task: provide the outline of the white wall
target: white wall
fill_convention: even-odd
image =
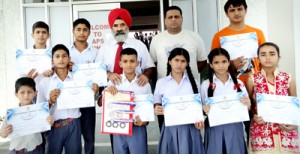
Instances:
[[[291,73],[294,78],[295,76],[295,52],[294,35],[293,14],[293,7],[292,0],[267,0],[268,27],[269,37],[268,41],[270,41],[276,43],[279,47],[281,51],[281,57],[279,65],[279,69],[287,72]]]
[[[14,95],[15,69],[14,58],[15,60],[15,52],[16,48],[21,47],[23,40],[21,31],[22,27],[20,16],[20,0],[0,0],[0,57],[0,115],[4,115],[5,111],[6,104],[12,105],[17,103]]]

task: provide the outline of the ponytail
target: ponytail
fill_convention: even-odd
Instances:
[[[189,63],[186,67],[186,72],[187,70],[188,77],[190,81],[194,94],[197,94],[198,92],[198,90],[195,80],[191,71],[191,69],[189,65]]]
[[[169,60],[167,63],[167,72],[166,76],[168,76],[170,73],[172,69],[170,63],[169,65]]]
[[[208,69],[209,80],[209,84],[208,91],[207,90],[208,97],[213,97],[214,88],[215,88],[213,81],[213,76],[214,72],[212,68],[209,66]]]
[[[229,72],[234,83],[234,90],[236,87],[237,91],[238,92],[242,92],[241,88],[240,90],[240,85],[237,80],[237,79],[234,74],[232,69],[231,64],[228,68]]]

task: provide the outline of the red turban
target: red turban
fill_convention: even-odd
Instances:
[[[118,8],[111,10],[110,14],[109,12],[108,20],[110,28],[112,28],[114,23],[117,18],[118,20],[118,18],[123,20],[126,23],[127,27],[130,27],[132,23],[132,19],[130,13],[125,9],[121,8]]]

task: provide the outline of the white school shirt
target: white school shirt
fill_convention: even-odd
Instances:
[[[235,93],[237,93],[237,88],[235,91],[234,88],[234,83],[230,75],[228,73],[228,79],[224,85],[214,74],[213,77],[213,82],[215,86],[215,90],[214,91],[213,96],[225,95]],[[207,93],[208,87],[210,83],[208,79],[204,81],[203,80],[201,87],[201,99],[203,100],[202,103],[205,103],[205,98],[209,97],[207,95]],[[240,89],[247,95],[248,95],[248,93],[243,82],[238,79],[237,80],[240,85]]]
[[[182,48],[186,49],[189,53],[190,59],[190,64],[191,70],[195,79],[200,82],[200,78],[199,76],[197,62],[199,61],[203,61],[207,59],[207,55],[203,39],[196,33],[192,31],[182,29],[180,33],[176,34],[171,34],[166,30],[153,37],[152,41],[150,45],[150,54],[154,62],[157,62],[157,78],[159,78],[167,76],[167,67],[168,57],[171,51],[175,48]]]
[[[135,95],[152,94],[151,87],[149,83],[148,83],[143,86],[139,86],[137,83],[137,76],[135,76],[135,78],[130,82],[126,77],[124,74],[121,75],[122,79],[122,83],[118,85],[114,85],[119,90],[129,91],[133,91]],[[109,81],[108,85],[112,85],[114,84],[110,81]]]
[[[69,49],[70,53],[71,61],[75,63],[76,64],[81,64],[94,63],[98,53],[97,49],[94,48],[88,44],[88,47],[84,50],[81,52],[78,51],[75,46],[74,43],[73,43]]]
[[[11,139],[10,144],[9,150],[11,150],[11,151],[15,149],[16,150],[27,149],[27,151],[31,151],[35,149],[36,147],[42,143],[42,140],[41,133],[33,133],[35,134],[31,134],[15,138]],[[1,130],[2,131],[4,129],[7,124],[6,118],[5,117],[2,125]]]
[[[171,72],[170,75],[167,76],[162,78],[157,81],[155,90],[154,95],[154,103],[162,103],[162,98],[164,97],[168,97],[184,95],[194,94],[194,92],[192,88],[192,86],[188,77],[186,73],[184,73],[183,77],[179,84],[175,81],[171,75]],[[200,93],[200,85],[198,81],[196,80],[196,86],[197,84],[198,93]]]
[[[38,103],[43,102],[48,102],[48,101],[50,98],[50,92],[55,89],[57,89],[57,87],[58,83],[62,83],[65,81],[72,81],[72,75],[69,71],[68,74],[65,80],[63,81],[58,77],[56,73],[55,73],[50,77],[46,77],[42,79],[40,83],[38,88],[39,90],[37,100]],[[81,115],[79,108],[69,109],[57,109],[57,105],[56,102],[51,106],[50,111],[50,115],[52,115],[53,116],[55,121],[60,119],[75,118],[79,118]]]
[[[139,66],[136,69],[136,73],[140,74],[145,71],[144,70],[155,66],[151,57],[145,44],[140,41],[133,38],[128,38],[124,41],[123,48],[123,49],[128,48],[132,48],[136,50],[138,55]],[[107,66],[107,70],[111,72],[113,72],[114,68],[115,59],[118,46],[118,44],[115,39],[108,39],[99,50],[98,53],[96,60],[96,62],[102,62]]]

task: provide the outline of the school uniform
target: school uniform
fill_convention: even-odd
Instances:
[[[75,154],[81,154],[81,129],[79,117],[82,116],[78,108],[70,109],[57,109],[57,105],[55,102],[50,108],[50,115],[53,116],[55,122],[51,128],[51,130],[45,133],[46,143],[46,150],[45,150],[47,154],[62,154],[63,148],[66,154],[70,153]],[[66,81],[72,81],[72,75],[69,71],[66,80],[62,81],[55,72],[51,77],[43,78],[39,85],[38,102],[47,102],[50,98],[50,92],[57,88],[58,83],[62,83]]]
[[[243,154],[247,153],[247,149],[245,141],[243,123],[241,122],[227,124],[211,127],[209,126],[208,119],[206,119],[205,124],[205,130],[204,145],[206,154],[220,154],[224,153],[231,154]],[[215,87],[214,91],[213,96],[224,95],[228,94],[237,93],[237,87],[236,89],[233,81],[230,75],[228,74],[228,80],[224,85],[214,74],[213,79],[214,87]],[[201,94],[202,100],[206,100],[204,99],[207,98],[207,93],[208,87],[210,83],[209,80],[206,80],[202,83],[201,88]],[[239,80],[238,79],[238,83],[241,85],[240,88],[243,92],[247,94],[246,88],[245,87],[243,83]]]
[[[128,136],[122,135],[113,134],[113,148],[114,153],[119,154],[148,154],[147,139],[147,133],[146,126],[137,126],[133,125],[132,136]],[[131,82],[129,81],[128,80],[124,74],[121,75],[122,79],[122,83],[120,85],[116,85],[116,88],[119,90],[129,91],[133,91],[135,95],[150,94],[152,93],[151,90],[150,84],[148,83],[142,87],[137,84],[137,77],[134,78]],[[112,85],[111,81],[107,84]]]
[[[84,141],[84,145],[85,153],[88,154],[94,154],[95,133],[96,114],[96,110],[95,107],[87,107],[85,108],[80,108],[81,116],[80,118],[81,122],[81,129]],[[94,63],[98,52],[97,51],[96,49],[89,45],[88,46],[84,51],[80,52],[76,49],[75,45],[74,44],[69,48],[71,60],[72,61],[76,64]]]
[[[157,153],[160,154],[204,154],[204,149],[202,141],[202,137],[199,130],[196,128],[194,124],[190,124],[174,126],[168,126],[167,128],[163,122]],[[178,85],[171,75],[162,78],[157,81],[156,88],[154,94],[154,103],[162,103],[162,97],[170,97],[174,96],[183,95],[194,94],[193,90],[188,77],[185,73],[182,79]],[[196,81],[197,86],[200,93],[200,84]]]

